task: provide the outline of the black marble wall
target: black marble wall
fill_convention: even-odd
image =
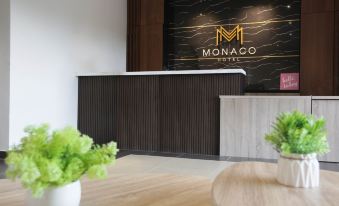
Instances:
[[[164,68],[170,70],[190,70],[213,69],[242,68],[248,73],[247,83],[247,92],[274,92],[281,91],[280,79],[282,74],[289,73],[299,73],[300,55],[300,16],[301,0],[167,0],[165,4],[165,32],[164,41],[165,45],[164,54]],[[243,46],[235,38],[230,42],[224,40],[218,47],[216,43],[216,37],[217,29],[221,26],[230,32],[238,25],[243,28],[244,39]],[[222,49],[229,50],[228,55],[221,54]],[[206,53],[210,50],[210,55],[204,55],[204,49]],[[237,52],[230,54],[233,49]],[[291,87],[294,91],[299,89]],[[247,49],[251,49],[250,54]],[[243,51],[247,51],[245,55]]]

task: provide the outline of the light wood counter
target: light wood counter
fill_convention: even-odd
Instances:
[[[266,142],[264,138],[267,133],[271,131],[272,126],[279,114],[283,112],[290,112],[296,110],[307,114],[311,114],[311,97],[291,96],[220,96],[220,156],[225,156],[251,158],[278,159],[278,154],[269,143]]]
[[[297,110],[306,114],[312,114],[317,117],[324,117],[326,121],[326,125],[328,133],[328,140],[331,150],[328,154],[319,157],[319,161],[335,162],[339,162],[339,97],[337,96],[250,96],[220,96],[220,156],[242,157],[249,158],[277,159],[279,155],[270,144],[264,140],[265,135],[271,131],[277,116],[283,112],[292,112]]]

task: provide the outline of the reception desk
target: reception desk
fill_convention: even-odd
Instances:
[[[322,97],[300,96],[220,96],[221,105],[220,114],[221,118],[220,127],[220,156],[227,156],[253,158],[277,159],[279,154],[264,140],[264,135],[271,131],[272,126],[278,114],[282,112],[291,112],[295,110],[308,114],[312,114],[318,117],[325,117],[328,134],[328,139],[331,149],[330,153],[320,157],[320,161],[339,162],[339,134],[338,130],[339,114],[339,97]]]
[[[96,143],[101,144],[112,140],[117,141],[120,149],[147,151],[153,151],[211,155],[219,155],[220,125],[220,108],[219,95],[242,95],[246,73],[241,69],[221,70],[173,71],[149,72],[128,72],[116,75],[110,74],[85,74],[79,75],[78,120],[78,127],[80,131],[93,137]]]

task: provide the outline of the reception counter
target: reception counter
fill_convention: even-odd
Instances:
[[[312,114],[318,117],[324,117],[326,120],[326,124],[328,132],[328,139],[331,150],[327,155],[320,157],[320,161],[339,162],[339,134],[338,130],[339,114],[339,97],[322,97],[300,96],[220,96],[221,103],[220,114],[221,121],[220,124],[220,155],[237,157],[254,158],[275,159],[278,157],[278,153],[272,149],[272,146],[265,142],[264,137],[270,130],[278,114],[282,112],[290,112],[296,110],[308,114]]]
[[[246,72],[241,69],[219,70],[173,71],[147,72],[128,72],[120,74],[79,74],[78,121],[78,127],[80,131],[93,137],[96,143],[105,143],[112,140],[117,141],[119,149],[197,154],[214,155],[219,155],[220,126],[219,95],[242,95]]]

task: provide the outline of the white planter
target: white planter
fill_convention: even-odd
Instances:
[[[281,155],[278,161],[277,178],[278,182],[285,185],[295,187],[306,188],[319,187],[319,163],[317,159],[315,154],[305,155],[291,154],[289,155]]]
[[[42,198],[38,199],[33,198],[30,192],[28,193],[27,194],[27,206],[78,206],[80,205],[81,193],[81,188],[80,181],[76,181],[76,182],[60,187],[55,188],[51,188],[45,191],[45,192]]]

